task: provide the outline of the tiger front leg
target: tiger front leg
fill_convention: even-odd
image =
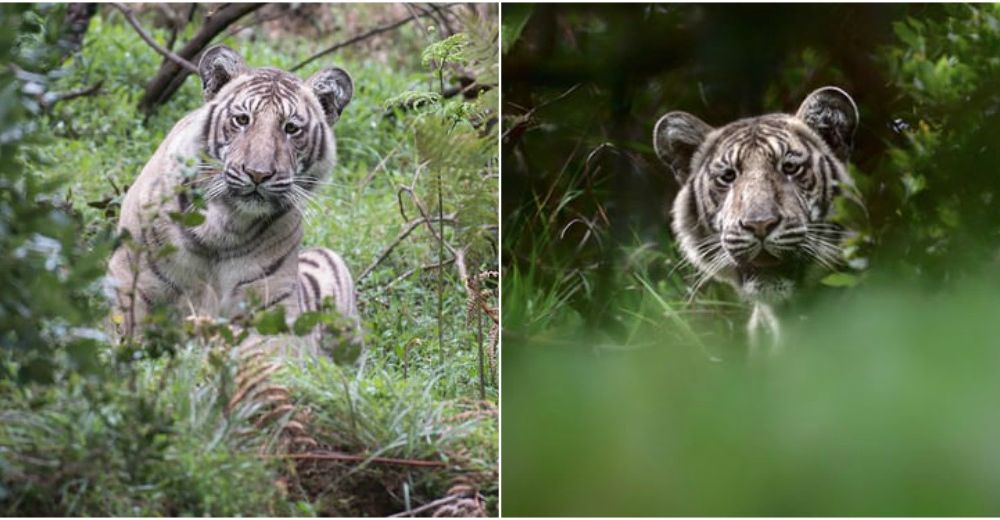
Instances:
[[[750,358],[759,356],[762,350],[766,349],[768,354],[773,355],[781,351],[782,336],[780,323],[771,305],[760,302],[755,302],[748,325],[749,353]]]
[[[284,307],[284,315],[290,327],[300,312],[296,284],[297,267],[292,258],[273,273],[266,267],[236,268],[223,270],[240,275],[221,302],[222,313],[232,316],[243,314],[273,311],[278,306]]]
[[[109,274],[106,280],[106,293],[113,296],[113,310],[111,314],[112,328],[118,338],[130,338],[137,333],[150,309],[152,302],[152,295],[160,292],[155,285],[159,282],[148,275],[148,267],[142,258],[141,252],[130,244],[124,244],[113,253],[109,266]]]

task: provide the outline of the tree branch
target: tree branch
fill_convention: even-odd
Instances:
[[[403,240],[426,220],[423,218],[418,218],[407,223],[403,229],[391,243],[385,247],[372,264],[367,267],[357,278],[357,282],[359,282],[371,273]],[[444,216],[443,222],[454,223],[454,214]],[[434,221],[438,221],[435,217]]]
[[[394,514],[389,516],[389,518],[398,517],[411,517],[428,510],[454,502],[462,498],[462,495],[448,495],[448,496],[409,510]]]
[[[290,69],[291,72],[295,72],[312,62],[339,49],[369,38],[378,34],[396,29],[418,18],[431,15],[430,13],[420,14],[421,15],[410,16],[370,30],[366,32],[352,37],[342,42],[336,44],[315,54],[309,58]],[[443,7],[450,10],[451,5]]]
[[[202,51],[211,44],[214,38],[244,16],[267,5],[260,3],[251,4],[243,3],[224,4],[215,11],[207,15],[200,29],[176,54],[183,59],[195,62]],[[139,105],[142,110],[148,113],[152,112],[155,108],[168,100],[184,82],[189,74],[198,73],[171,60],[166,60],[161,66],[157,73],[149,82],[146,87],[145,93]]]
[[[325,451],[312,452],[278,455],[272,457],[297,460],[329,460],[364,463],[368,462],[380,464],[409,466],[416,467],[446,467],[447,463],[442,461],[413,459],[405,459],[346,454],[342,453]]]
[[[57,102],[66,101],[81,97],[93,95],[99,92],[104,81],[102,80],[90,86],[73,91],[54,93],[47,93],[42,96],[41,103],[44,110],[50,110]]]
[[[190,62],[158,44],[141,26],[130,9],[120,3],[115,2],[111,4],[123,14],[126,20],[136,31],[144,41],[161,55],[194,74],[198,74],[198,68]]]

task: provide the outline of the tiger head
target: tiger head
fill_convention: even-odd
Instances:
[[[702,274],[696,287],[712,278],[729,282],[747,299],[770,303],[787,299],[810,267],[832,268],[843,259],[840,243],[845,230],[828,221],[833,199],[840,194],[851,196],[855,192],[846,164],[859,117],[856,105],[848,94],[836,87],[824,87],[809,94],[795,114],[772,114],[740,120],[715,129],[689,113],[671,111],[658,120],[654,132],[654,147],[658,157],[671,167],[681,187],[672,207],[672,227],[685,257]]]
[[[198,65],[207,110],[202,131],[205,151],[214,167],[208,168],[214,176],[207,190],[207,198],[220,200],[238,212],[249,215],[266,215],[292,207],[300,207],[300,203],[309,198],[311,190],[328,176],[335,162],[335,144],[331,129],[353,96],[353,83],[347,72],[337,67],[324,68],[304,81],[295,75],[275,68],[249,68],[238,53],[220,44],[205,51]]]

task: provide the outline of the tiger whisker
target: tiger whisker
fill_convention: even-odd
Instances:
[[[701,255],[712,256],[718,253],[718,250],[723,247],[718,234],[714,234],[706,237],[696,243],[695,250]],[[693,265],[692,261],[685,256],[684,258],[667,273],[667,279],[671,276],[679,269]]]
[[[725,252],[720,250],[709,262],[705,270],[692,287],[687,303],[691,304],[703,285],[713,278],[725,267],[730,263],[729,257]]]

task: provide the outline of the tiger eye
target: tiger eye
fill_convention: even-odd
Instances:
[[[790,162],[786,162],[782,164],[782,171],[785,175],[789,176],[793,176],[797,174],[802,170],[804,165]]]
[[[293,123],[289,122],[284,125],[284,132],[289,135],[294,135],[298,133],[302,129]]]
[[[734,181],[736,177],[736,173],[734,169],[730,168],[726,168],[719,176],[720,180],[726,183],[730,183]]]
[[[249,122],[249,117],[245,114],[238,114],[233,117],[233,121],[240,126],[246,126]]]

